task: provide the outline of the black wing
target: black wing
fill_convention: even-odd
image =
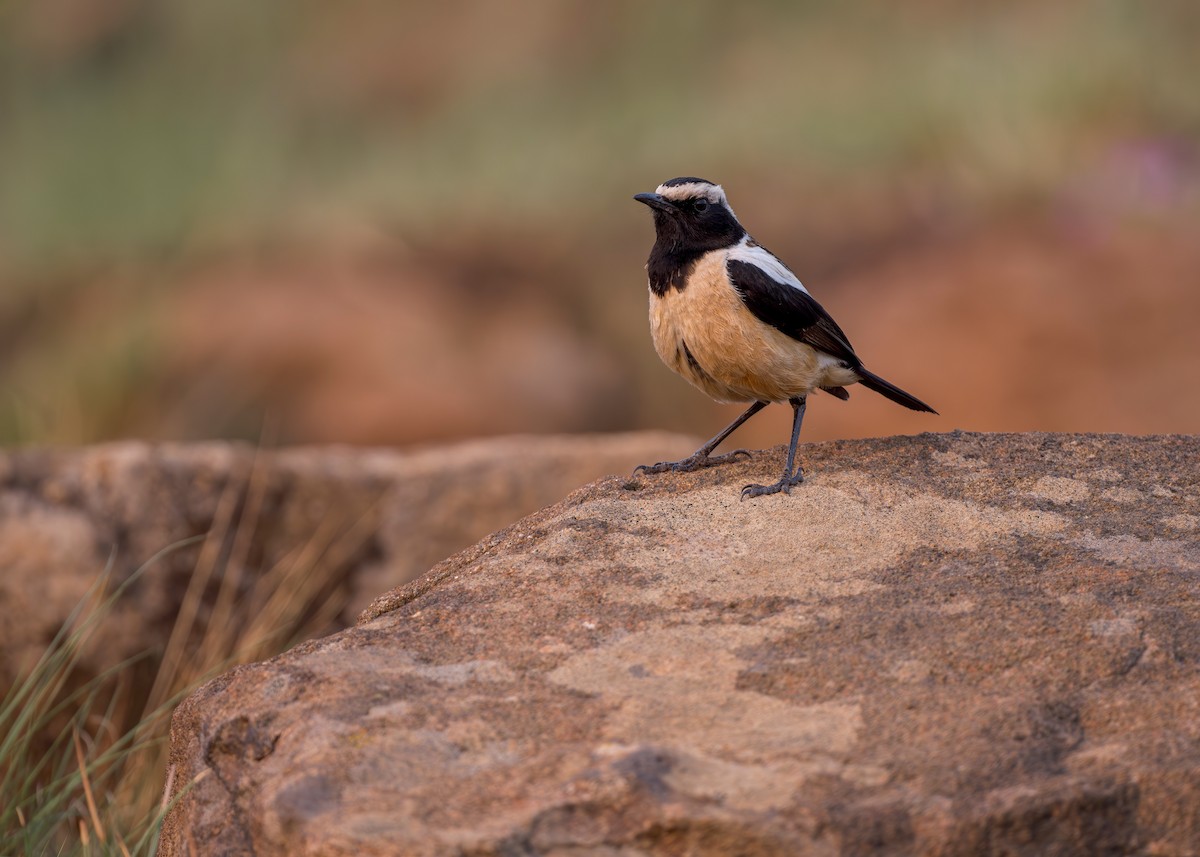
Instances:
[[[861,364],[845,334],[819,303],[803,290],[777,280],[767,272],[753,263],[731,258],[726,265],[733,287],[738,291],[745,305],[755,317],[795,339],[846,362],[855,369]]]

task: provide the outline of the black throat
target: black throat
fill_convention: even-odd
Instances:
[[[662,296],[672,289],[684,290],[697,261],[707,253],[736,245],[746,233],[729,210],[721,206],[711,206],[705,217],[692,219],[655,212],[656,241],[646,262],[650,289],[655,295]]]
[[[714,203],[704,204],[708,200],[693,198],[677,200],[671,203],[671,208],[654,208],[654,246],[646,263],[652,293],[661,296],[673,289],[683,290],[688,287],[688,278],[703,254],[735,245],[747,233],[728,206]]]
[[[710,250],[705,249],[675,246],[669,246],[659,239],[653,247],[647,262],[648,281],[651,291],[660,297],[673,288],[681,291],[686,287],[687,281],[698,259]]]

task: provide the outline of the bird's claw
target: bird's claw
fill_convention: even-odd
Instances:
[[[702,455],[698,453],[680,461],[670,462],[661,462],[651,465],[639,465],[633,470],[633,475],[643,474],[657,474],[667,472],[689,472],[725,463],[734,460],[739,456],[750,457],[751,453],[746,449],[739,449],[717,456]]]
[[[770,485],[751,484],[745,486],[742,490],[740,500],[751,498],[770,495],[781,492],[789,494],[792,487],[801,484],[804,480],[803,471],[798,468],[794,475],[782,477],[779,481]]]

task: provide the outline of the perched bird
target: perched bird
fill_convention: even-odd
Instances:
[[[803,481],[803,471],[794,461],[808,394],[819,388],[845,401],[850,396],[845,387],[856,382],[912,410],[936,413],[933,408],[866,369],[841,329],[781,260],[753,240],[738,221],[721,186],[697,177],[678,177],[661,184],[654,193],[639,193],[632,198],[652,208],[656,238],[647,263],[650,298],[650,322],[655,349],[667,366],[719,402],[753,402],[745,412],[687,459],[640,466],[635,472],[690,471],[728,461],[746,449],[712,457],[713,450],[748,419],[772,402],[790,402],[795,413],[783,477],[771,485],[746,485],[741,498],[786,492]]]

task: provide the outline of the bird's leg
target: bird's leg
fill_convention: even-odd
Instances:
[[[790,399],[794,412],[793,426],[786,463],[782,477],[778,482],[767,486],[755,484],[745,486],[741,494],[741,498],[764,496],[780,492],[790,493],[790,488],[803,482],[803,470],[798,465],[793,472],[798,441],[806,405],[806,397]]]
[[[749,456],[749,452],[743,448],[715,457],[711,456],[711,452],[747,420],[766,406],[768,402],[756,401],[748,409],[725,428],[701,447],[691,456],[683,460],[672,462],[660,462],[653,465],[641,465],[634,469],[634,475],[640,472],[655,474],[669,471],[688,472],[726,462],[740,455]]]

